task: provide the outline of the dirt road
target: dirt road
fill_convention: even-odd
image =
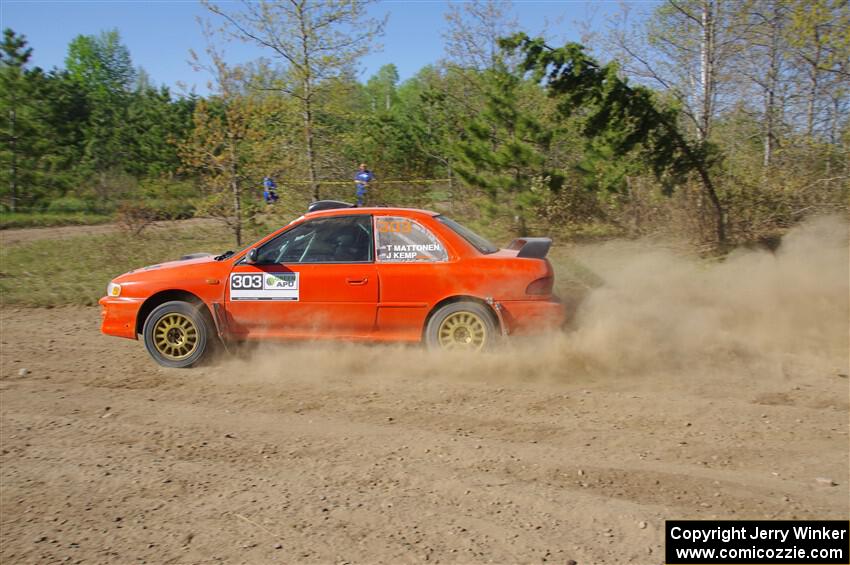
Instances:
[[[154,365],[138,342],[99,336],[97,309],[2,309],[2,389],[2,491],[0,497],[3,563],[70,562],[102,563],[443,562],[663,563],[663,520],[671,518],[846,518],[848,505],[848,380],[842,368],[815,360],[762,367],[752,363],[689,374],[675,371],[623,376],[561,371],[545,354],[534,361],[508,353],[470,360],[432,359],[417,349],[317,345],[262,349],[194,370],[167,370]]]
[[[848,321],[850,317],[846,218],[816,220],[789,233],[776,253],[744,251],[716,263],[705,263],[634,241],[570,251],[605,281],[582,301],[571,332],[528,342],[513,342],[483,356],[440,355],[413,348],[309,344],[251,349],[193,370],[167,370],[155,365],[138,342],[100,335],[97,308],[0,309],[0,563],[403,563],[662,563],[665,518],[846,519],[850,505],[848,483]]]

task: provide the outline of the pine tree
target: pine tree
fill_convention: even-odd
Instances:
[[[90,110],[85,132],[83,166],[98,176],[101,191],[106,190],[105,175],[109,170],[121,170],[129,163],[128,142],[125,125],[135,73],[127,47],[122,44],[117,29],[94,36],[79,35],[70,43],[65,63],[70,77],[86,95]],[[103,197],[111,196],[104,193]]]
[[[724,210],[717,193],[710,169],[718,159],[716,148],[702,136],[693,142],[680,131],[678,123],[679,114],[676,108],[662,105],[650,90],[644,87],[629,85],[619,74],[616,64],[601,65],[585,53],[583,46],[571,42],[561,48],[551,48],[541,39],[532,39],[524,34],[518,34],[502,41],[504,47],[524,53],[523,68],[528,71],[536,82],[544,84],[548,94],[557,100],[559,113],[566,119],[581,113],[583,122],[582,133],[588,140],[603,139],[611,148],[615,156],[636,153],[650,166],[658,179],[663,181],[668,191],[683,183],[689,174],[694,173],[699,177],[702,188],[713,207],[716,243],[722,248],[727,244]]]
[[[563,184],[564,176],[547,166],[547,155],[554,131],[545,127],[528,112],[522,110],[520,102],[522,79],[498,65],[497,69],[484,71],[485,101],[484,111],[467,123],[468,136],[457,144],[459,160],[456,166],[457,173],[467,184],[484,190],[491,202],[490,209],[495,215],[510,215],[517,235],[527,236],[529,222],[548,192],[557,192]]]
[[[29,104],[31,89],[31,82],[25,68],[31,56],[32,49],[27,47],[26,37],[15,34],[13,30],[8,28],[4,30],[2,46],[0,45],[0,106],[3,120],[3,131],[2,136],[4,143],[2,154],[4,165],[3,170],[8,174],[9,206],[12,213],[18,209],[19,193],[21,186],[21,160],[27,152],[28,146],[32,141],[34,126],[31,106]]]

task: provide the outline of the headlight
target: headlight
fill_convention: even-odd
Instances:
[[[113,282],[110,282],[107,287],[107,296],[116,297],[120,296],[121,292],[121,285]]]

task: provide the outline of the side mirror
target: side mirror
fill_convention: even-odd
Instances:
[[[246,262],[250,264],[253,264],[257,262],[258,250],[257,248],[251,248],[246,256]]]

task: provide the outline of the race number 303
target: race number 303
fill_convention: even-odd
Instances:
[[[233,274],[231,277],[231,289],[236,290],[259,289],[263,288],[263,274]]]

